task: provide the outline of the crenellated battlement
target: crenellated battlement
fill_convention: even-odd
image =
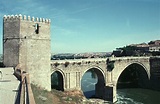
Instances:
[[[50,24],[51,20],[49,19],[41,18],[35,17],[37,18],[33,17],[32,17],[24,15],[18,14],[20,15],[4,15],[3,19],[4,21],[17,20],[23,20],[35,22],[48,23]]]

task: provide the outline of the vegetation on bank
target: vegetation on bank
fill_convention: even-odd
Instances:
[[[81,91],[76,91],[78,90],[68,92],[64,91],[64,92],[53,89],[51,90],[53,91],[49,92],[45,90],[41,89],[41,88],[34,85],[31,85],[34,96],[34,98],[36,102],[36,104],[98,104],[100,103],[96,103],[92,101],[86,99]]]

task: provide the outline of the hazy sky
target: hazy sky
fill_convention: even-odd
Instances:
[[[124,46],[129,44],[136,43],[147,42],[151,40],[155,40],[160,39],[160,0],[0,0],[0,18],[1,16],[0,23],[0,53],[2,53],[2,49],[3,19],[3,15],[20,14],[30,16],[38,17],[47,18],[51,19],[51,41],[52,53],[64,53],[69,52],[73,53],[78,52],[106,52],[111,51],[116,48]]]

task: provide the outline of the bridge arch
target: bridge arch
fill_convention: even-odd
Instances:
[[[105,73],[103,69],[101,67],[97,66],[92,66],[87,68],[85,68],[87,69],[83,71],[81,75],[82,75],[81,78],[81,80],[83,76],[88,70],[92,69],[94,69],[98,70],[102,73],[103,77],[105,77]]]
[[[97,83],[95,85],[95,97],[102,98],[103,98],[104,93],[105,79],[105,75],[103,70],[99,67],[95,66],[90,66],[92,67],[87,68],[87,70],[84,70],[81,75],[80,83],[82,83],[82,79],[85,73],[87,73],[87,71],[92,71],[90,70],[94,71],[95,75],[96,73],[97,79]],[[81,88],[82,90],[82,85]]]
[[[65,83],[64,79],[65,75],[63,71],[60,69],[57,68],[52,72],[51,77],[51,88],[54,89],[64,91],[64,87]]]
[[[129,69],[130,71],[131,72],[133,72],[132,74],[131,73],[128,73],[128,76],[132,76],[133,74],[133,76],[138,76],[140,77],[136,79],[139,80],[137,79],[141,79],[141,83],[142,81],[143,80],[148,81],[150,78],[150,74],[149,70],[145,67],[146,66],[139,62],[134,62],[127,64],[118,74],[116,80],[116,85],[118,88],[118,82],[119,82],[121,78],[124,78],[122,77],[126,74],[127,76],[127,71],[130,72],[128,71]],[[137,72],[135,74],[138,74],[136,75],[134,75],[134,73],[134,71]],[[134,68],[136,69],[133,69],[136,65],[137,68],[138,69]],[[131,80],[130,78],[125,78],[128,80],[130,79]],[[130,82],[126,82],[128,83]]]

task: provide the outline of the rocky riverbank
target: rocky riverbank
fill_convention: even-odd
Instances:
[[[54,89],[50,92],[44,90],[40,88],[33,85],[32,84],[32,88],[35,100],[37,104],[104,104],[104,100],[98,99],[86,99],[84,96],[82,91],[77,91],[77,90],[69,92],[63,91],[65,92],[54,90]],[[105,104],[110,104],[106,102]]]

